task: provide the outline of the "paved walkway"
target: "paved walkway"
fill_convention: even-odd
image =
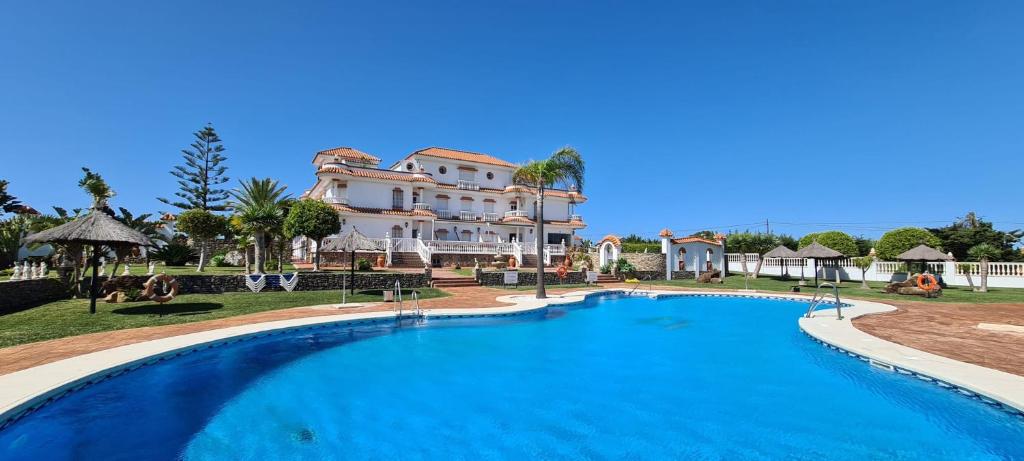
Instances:
[[[1024,334],[992,331],[977,328],[979,323],[1006,324],[1024,326],[1024,304],[980,304],[883,301],[897,307],[896,312],[865,316],[852,320],[855,327],[874,336],[903,345],[957,360],[1024,376]]]
[[[975,328],[980,323],[1024,325],[1024,304],[966,304],[882,301],[899,307],[897,312],[862,317],[854,320],[854,326],[868,333],[893,342],[965,362],[1024,376],[1024,334],[990,331]],[[0,375],[70,357],[138,342],[252,323],[327,315],[391,310],[392,304],[377,304],[340,310],[325,306],[299,307],[199,322],[96,333],[16,346],[0,349]],[[533,294],[528,290],[518,291],[480,287],[460,287],[445,289],[453,296],[420,301],[423,308],[473,308],[507,306],[495,298],[509,294]],[[578,290],[549,288],[549,293],[556,294]],[[603,287],[626,287],[623,283]],[[657,289],[674,289],[660,285]]]

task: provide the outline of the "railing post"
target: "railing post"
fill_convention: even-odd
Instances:
[[[392,241],[390,237],[390,232],[385,234],[386,263],[386,266],[389,267],[392,265]]]

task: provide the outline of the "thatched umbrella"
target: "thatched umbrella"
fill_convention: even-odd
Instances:
[[[764,254],[763,258],[778,258],[782,259],[783,265],[786,270],[786,277],[788,277],[788,264],[785,258],[793,258],[797,257],[797,253],[789,248],[782,245],[779,246]]]
[[[837,260],[845,258],[844,254],[820,244],[816,240],[809,245],[800,249],[795,253],[796,257],[807,259],[810,258],[814,260],[814,273],[815,275],[814,286],[818,287],[818,280],[817,269],[819,260]]]
[[[29,244],[36,244],[47,243],[89,245],[93,246],[92,267],[92,275],[90,285],[90,313],[95,315],[96,309],[97,286],[100,246],[134,245],[149,246],[153,244],[149,238],[140,232],[123,224],[104,212],[99,210],[93,209],[86,215],[64,224],[26,237],[22,243]]]
[[[353,282],[350,288],[353,295],[354,293],[355,256],[357,251],[380,251],[382,250],[377,243],[360,233],[357,229],[353,228],[351,232],[340,239],[330,241],[325,244],[321,251],[341,251],[350,252],[351,258],[351,262],[350,277]]]
[[[927,262],[934,261],[942,261],[953,260],[953,257],[929,246],[922,244],[898,255],[896,259],[907,263],[908,277],[910,273],[910,262],[920,262],[924,264],[927,269]]]

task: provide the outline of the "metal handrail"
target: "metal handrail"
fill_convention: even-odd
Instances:
[[[841,309],[842,305],[839,294],[839,290],[837,286],[830,282],[824,282],[817,287],[813,296],[807,312],[804,318],[811,318],[814,311],[818,306],[825,302],[829,295],[834,299],[837,312],[837,319],[842,320],[843,318]],[[831,288],[831,292],[821,292],[821,288]]]
[[[644,279],[642,279],[648,281],[648,293],[649,293],[654,290],[653,289],[653,279],[651,275],[646,275]],[[642,284],[642,280],[641,283],[637,283],[637,284],[628,294],[628,295],[632,295]]]

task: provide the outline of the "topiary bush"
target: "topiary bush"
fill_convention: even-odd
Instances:
[[[905,227],[892,230],[884,234],[877,242],[875,247],[877,257],[882,260],[886,260],[890,261],[895,260],[898,255],[919,245],[924,244],[937,249],[941,244],[939,238],[925,229],[913,227]]]
[[[372,265],[370,261],[364,258],[358,258],[356,262],[356,269],[360,271],[368,271],[372,270]]]
[[[853,257],[860,256],[855,239],[846,233],[839,231],[826,231],[824,232],[807,234],[800,239],[799,244],[799,248],[803,248],[816,241],[820,244],[837,251],[848,257]]]

